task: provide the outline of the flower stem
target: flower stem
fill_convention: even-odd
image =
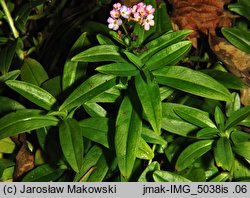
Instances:
[[[122,22],[122,25],[121,25],[126,35],[129,40],[129,46],[131,43],[131,39],[126,28],[124,24]]]
[[[0,3],[7,18],[7,22],[8,22],[12,32],[14,36],[14,38],[18,38],[19,37],[19,33],[15,27],[14,24],[13,18],[12,18],[8,8],[5,2],[5,0],[0,0]]]

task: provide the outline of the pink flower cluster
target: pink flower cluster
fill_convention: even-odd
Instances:
[[[123,22],[121,18],[127,19],[129,21],[134,21],[138,23],[143,26],[146,31],[148,31],[152,25],[153,27],[154,25],[154,15],[155,9],[151,6],[153,5],[146,5],[145,3],[141,2],[132,7],[128,7],[119,3],[115,3],[113,6],[113,10],[110,11],[110,16],[107,21],[108,21],[109,25],[108,26],[109,28],[114,30],[118,30],[120,25],[122,25]]]

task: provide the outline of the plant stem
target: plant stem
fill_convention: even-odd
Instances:
[[[122,27],[126,35],[129,40],[129,46],[131,43],[131,39],[126,28],[122,22]]]
[[[14,38],[18,38],[19,37],[19,33],[15,27],[14,24],[13,18],[12,18],[8,8],[5,2],[5,0],[0,0],[0,3],[7,18],[7,22],[8,22],[12,32],[14,36]]]

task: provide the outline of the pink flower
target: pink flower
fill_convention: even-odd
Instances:
[[[145,17],[147,15],[147,11],[146,11],[145,7],[141,6],[139,8],[138,6],[137,12],[143,17]]]
[[[146,10],[148,14],[152,14],[156,11],[155,10],[152,6],[153,5],[148,5],[147,7],[146,5]]]
[[[131,12],[134,14],[138,11],[137,10],[138,6],[136,5],[135,4],[132,8]]]
[[[128,7],[124,5],[120,8],[120,12],[121,16],[127,19],[130,17],[131,12],[131,8],[128,8]]]
[[[145,30],[148,31],[150,28],[150,26],[154,26],[155,24],[153,18],[155,17],[151,14],[149,14],[146,19],[143,20],[143,24],[141,25],[143,25]]]
[[[114,9],[110,11],[110,13],[111,17],[115,19],[115,18],[119,18],[120,16],[120,12],[118,10]]]
[[[122,20],[120,19],[114,19],[110,17],[109,17],[107,21],[108,21],[109,25],[108,26],[109,28],[114,30],[118,30],[120,25],[122,24]]]
[[[134,12],[133,19],[133,20],[139,23],[140,24],[141,24],[143,19],[139,13],[137,11],[135,14]]]
[[[113,3],[113,8],[117,10],[120,10],[121,6],[121,4],[119,3],[115,3],[114,5]]]

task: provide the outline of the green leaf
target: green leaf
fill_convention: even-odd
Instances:
[[[237,13],[245,17],[250,21],[249,11],[250,9],[249,1],[247,0],[241,0],[236,3],[228,5],[228,8],[232,11]]]
[[[3,73],[1,74],[6,74],[8,72],[11,65],[12,61],[14,57],[17,44],[17,42],[15,42],[13,43],[9,45],[8,45],[1,50],[0,57],[0,71]]]
[[[192,132],[198,129],[198,127],[192,124],[182,120],[174,111],[174,108],[178,106],[179,106],[179,104],[171,103],[162,103],[162,113],[163,111],[162,120],[162,128],[172,133],[177,134],[183,136],[187,136]]]
[[[72,119],[67,119],[62,122],[59,126],[59,135],[61,147],[65,158],[74,171],[78,173],[79,172],[82,165],[83,155],[83,149],[84,151],[83,143],[82,132],[78,122],[76,120]]]
[[[27,174],[22,180],[22,182],[49,182],[54,181],[60,177],[63,174],[64,170],[62,169],[55,169],[50,166],[51,165],[45,164],[40,166],[39,166],[34,169]]]
[[[154,157],[154,153],[150,147],[147,143],[143,138],[140,138],[138,145],[138,147],[136,153],[136,157],[140,159],[148,160],[152,160]]]
[[[181,41],[165,48],[153,55],[146,63],[145,67],[149,69],[150,70],[155,70],[163,68],[165,66],[172,65],[176,65],[187,53],[191,48],[192,44],[190,41]]]
[[[103,118],[99,117],[100,118],[90,118],[81,120],[79,123],[82,133],[83,136],[108,148],[109,148],[109,143],[113,135],[112,129],[110,128],[112,125],[111,120],[107,118]]]
[[[214,153],[215,159],[217,166],[221,167],[225,170],[226,170],[230,171],[233,165],[234,161],[234,157],[231,146],[230,141],[226,138],[222,137],[217,140],[214,150]]]
[[[230,128],[236,125],[246,118],[250,115],[250,106],[245,106],[247,107],[242,107],[242,108],[238,110],[233,113],[232,113],[226,122],[225,126],[225,130]]]
[[[222,85],[209,76],[201,72],[192,70],[192,69],[184,67],[178,66],[169,66],[162,69],[154,71],[153,73],[155,76],[158,83],[166,85],[192,94],[207,98],[218,100],[227,101],[231,101],[232,99],[230,92]]]
[[[138,58],[135,54],[128,52],[130,51],[125,51],[124,53],[127,57],[136,67],[140,69],[141,68],[142,68],[144,64],[142,62],[139,58],[139,56]]]
[[[0,105],[0,115],[6,115],[6,114],[11,112],[14,111],[26,108],[23,105],[16,101],[10,98],[2,96],[0,96],[0,104],[4,104],[5,105]]]
[[[131,102],[128,96],[125,96],[120,106],[116,122],[115,143],[115,149],[117,157],[118,165],[121,173],[125,178],[129,178],[132,172],[134,164],[136,157],[136,153],[138,145],[142,127],[142,122],[140,117],[136,111],[133,107]]]
[[[14,90],[27,99],[39,106],[49,111],[56,102],[56,99],[49,93],[43,89],[37,86],[26,82],[14,80],[9,80],[5,82],[10,88]]]
[[[245,86],[243,82],[239,78],[235,76],[230,73],[218,70],[212,69],[208,69],[206,70],[202,70],[202,72],[210,76],[223,85],[227,88],[230,89],[240,90],[244,88]]]
[[[83,106],[86,112],[92,117],[105,117],[107,116],[107,112],[103,107],[96,103],[85,102],[87,103],[83,104]]]
[[[159,170],[156,170],[153,174],[154,181],[157,182],[191,182],[190,180],[182,176],[172,172]]]
[[[0,153],[7,153],[11,154],[14,150],[16,146],[14,142],[8,137],[8,138],[1,139],[0,142]],[[1,173],[0,175],[1,177]]]
[[[122,57],[119,52],[118,53],[119,48],[113,45],[98,45],[100,46],[95,46],[88,49],[74,56],[71,60],[71,61],[82,62],[98,62],[107,61],[122,62],[126,62]]]
[[[160,89],[161,101],[165,100],[166,99],[171,96],[174,92],[175,90],[169,87],[164,86],[159,88]]]
[[[233,146],[233,150],[234,152],[248,160],[250,160],[250,143],[249,141],[247,142],[242,142],[238,143]]]
[[[240,29],[236,27],[231,28],[225,27],[221,29],[223,34],[227,39],[231,43],[238,48],[243,51],[249,54],[250,54],[250,32],[246,30]]]
[[[213,140],[201,140],[194,143],[193,143],[184,149],[181,153],[178,158],[175,166],[178,171],[184,170],[186,168],[193,164],[196,159],[197,159],[209,151],[212,147]]]
[[[157,83],[149,79],[146,81],[143,79],[142,74],[135,76],[135,84],[136,90],[138,95],[145,114],[149,122],[154,130],[157,134],[161,134],[162,111],[162,106],[161,101],[159,88]]]
[[[30,58],[26,58],[21,68],[21,77],[22,81],[23,81],[39,86],[45,81],[49,79],[48,75],[41,64],[37,61],[34,59]]]
[[[0,180],[1,182],[1,178],[3,174],[6,169],[15,165],[15,163],[13,161],[5,159],[0,159]]]
[[[237,131],[233,131],[231,134],[231,139],[235,145],[242,142],[246,142],[250,141],[250,134],[245,132],[236,130]]]
[[[249,165],[248,165],[243,161],[245,160],[239,160],[236,158],[235,157],[233,169],[232,174],[233,172],[233,177],[236,181],[250,179],[250,172]]]
[[[152,182],[153,180],[153,172],[157,170],[160,170],[160,165],[157,161],[153,161],[155,162],[150,163],[144,170],[140,176],[138,180],[138,182]]]
[[[211,139],[218,136],[221,132],[216,128],[212,128],[208,127],[206,128],[204,128],[198,131],[196,135],[197,138],[202,139]]]
[[[179,30],[181,31],[171,32],[173,31],[168,32],[157,38],[151,41],[145,45],[145,48],[148,50],[139,56],[143,63],[146,63],[152,55],[153,55],[161,50],[182,40],[183,39],[193,31],[189,30]]]
[[[225,182],[230,178],[230,174],[227,172],[223,172],[221,173],[212,179],[208,181],[210,182]]]
[[[127,63],[113,63],[98,67],[95,69],[101,73],[113,75],[118,76],[126,76],[124,77],[130,76],[134,76],[138,74],[139,72],[139,71],[133,64]]]
[[[80,181],[85,174],[93,167],[95,167],[99,160],[103,155],[103,152],[101,147],[97,145],[94,145],[88,152],[84,157],[80,172],[75,175],[74,182],[79,181]]]
[[[145,126],[143,126],[142,131],[141,137],[147,142],[150,143],[162,145],[167,145],[166,139],[165,141],[161,136],[157,134],[152,130],[148,128]]]
[[[236,111],[240,109],[241,108],[241,104],[240,97],[239,93],[234,92],[232,93],[233,101],[229,102],[226,103],[226,116],[229,117]]]
[[[20,74],[20,70],[14,70],[12,71],[11,71],[0,76],[0,82],[4,82],[8,80],[15,80]]]
[[[109,89],[98,95],[89,101],[89,102],[94,103],[114,103],[118,98],[121,94],[119,88],[119,84]]]
[[[179,104],[174,107],[174,110],[177,114],[179,116],[184,120],[185,120],[191,123],[192,124],[196,125],[203,128],[203,127],[207,127],[216,128],[215,124],[213,122],[209,117],[209,115],[207,112],[191,107],[184,105],[179,105]]]
[[[223,131],[225,122],[225,116],[221,110],[217,105],[215,109],[215,113],[214,115],[216,123],[220,130]]]
[[[115,76],[96,74],[88,79],[84,82],[76,89],[75,89],[59,108],[60,111],[64,111],[66,110],[68,111],[83,104],[88,101],[107,90],[116,85],[116,80]]]
[[[45,89],[47,91],[51,94],[56,98],[57,97],[62,93],[61,82],[61,76],[55,76],[55,77],[48,80],[44,82],[41,86],[41,88]]]
[[[184,170],[180,172],[179,173],[179,174],[188,179],[192,181],[193,182],[205,182],[206,180],[206,175],[204,169],[200,167],[192,166],[193,167]]]
[[[22,110],[18,110],[15,112],[10,113],[6,115],[0,119],[0,139],[6,138],[7,137],[12,136],[25,132],[37,129],[48,126],[56,126],[58,123],[58,119],[53,116],[43,115],[41,110],[32,110],[24,109]]]
[[[112,40],[105,36],[101,34],[97,34],[97,36],[96,37],[100,45],[115,45],[115,44]]]

